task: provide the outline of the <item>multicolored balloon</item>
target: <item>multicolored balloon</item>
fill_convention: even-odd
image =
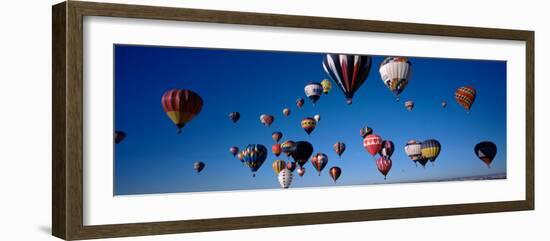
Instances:
[[[412,69],[412,65],[408,58],[402,57],[388,57],[383,60],[380,66],[379,71],[382,80],[386,86],[395,96],[397,101],[399,100],[399,95],[405,88],[409,82],[411,77]]]
[[[288,157],[292,156],[292,155],[296,150],[296,143],[293,141],[289,140],[284,142],[281,144],[281,149],[284,154]]]
[[[240,113],[238,112],[231,112],[229,115],[230,120],[234,122],[232,123],[236,123],[240,118]]]
[[[273,154],[278,157],[282,151],[281,144],[277,143],[273,144],[275,145],[272,145],[271,149]]]
[[[260,144],[249,144],[243,151],[243,159],[245,164],[250,168],[253,173],[254,178],[255,177],[255,173],[262,165],[266,159],[267,155],[267,148],[264,146]]]
[[[376,161],[376,165],[378,170],[384,175],[384,180],[386,180],[386,177],[392,166],[392,162],[391,159],[384,157],[379,157]]]
[[[301,167],[303,167],[303,165],[307,163],[313,152],[313,147],[309,142],[305,141],[299,141],[297,142],[296,143],[296,149],[294,153],[293,152],[292,157],[297,164]]]
[[[325,79],[322,82],[321,80],[321,84],[323,88],[323,92],[324,94],[328,94],[330,91],[332,87],[332,85],[330,81],[331,80]]]
[[[286,165],[286,169],[290,170],[292,173],[296,168],[297,166],[295,162],[287,162]]]
[[[336,183],[337,179],[340,177],[341,173],[341,168],[340,168],[336,166],[334,167],[332,167],[329,169],[329,173],[335,183]]]
[[[311,133],[315,128],[317,123],[314,118],[309,117],[305,117],[307,118],[302,119],[301,124],[301,126],[308,135],[312,134]]]
[[[126,137],[126,133],[122,131],[115,131],[114,136],[114,140],[115,144],[118,144],[122,142]]]
[[[297,170],[298,175],[301,177],[305,174],[306,170],[304,167],[299,167]]]
[[[322,119],[321,118],[320,114],[315,114],[317,115],[314,115],[313,119],[317,122],[318,122]]]
[[[176,125],[178,129],[177,133],[181,133],[181,130],[184,126],[201,112],[203,104],[203,101],[201,97],[193,91],[184,89],[173,89],[164,93],[161,100],[162,105],[165,112],[172,122]]]
[[[293,177],[293,173],[290,171],[286,169],[282,170],[278,173],[278,179],[279,183],[282,188],[287,189],[291,184]]]
[[[492,162],[497,153],[497,146],[492,142],[488,141],[484,141],[479,143],[474,147],[474,151],[477,157],[481,160],[490,168],[490,165]]]
[[[468,86],[464,86],[459,88],[458,88],[455,93],[455,99],[459,105],[463,106],[466,110],[466,112],[470,110],[475,100],[477,91],[472,87]]]
[[[278,143],[280,139],[281,139],[283,135],[282,132],[278,131],[274,132],[272,134],[272,139],[276,142]]]
[[[261,123],[265,126],[270,127],[270,126],[273,122],[274,120],[274,116],[267,114],[262,114],[261,116],[260,114],[260,119]]]
[[[408,157],[416,163],[422,156],[421,145],[421,143],[415,140],[412,140],[408,141],[404,148],[406,153]]]
[[[235,146],[233,146],[229,148],[230,153],[234,156],[236,156],[238,154],[239,150],[239,148]]]
[[[317,153],[311,158],[311,162],[314,167],[318,172],[319,177],[321,174],[321,172],[327,164],[328,162],[328,157],[326,154],[322,153]]]
[[[364,138],[368,135],[372,134],[373,133],[373,129],[367,126],[365,126],[360,129],[360,135],[363,139]]]
[[[413,101],[409,100],[407,101],[406,101],[404,105],[405,105],[405,106],[408,111],[412,111],[414,107],[414,105],[415,105]]]
[[[279,174],[282,170],[286,169],[286,162],[282,160],[276,160],[272,163],[272,167],[275,173],[275,174]]]
[[[304,99],[303,98],[299,98],[296,100],[296,104],[298,108],[302,108],[302,107],[304,103]]]
[[[374,134],[369,134],[371,135],[368,135],[364,138],[363,143],[364,148],[373,156],[374,156],[380,151],[382,147],[382,143],[383,139],[378,135]]]
[[[315,104],[320,98],[323,93],[323,88],[321,84],[320,83],[316,83],[310,82],[304,88],[305,95]]]
[[[288,108],[284,108],[282,111],[283,115],[285,116],[289,116],[291,112],[292,111]]]
[[[366,79],[369,73],[371,67],[372,61],[370,56],[369,56],[338,54],[327,54],[323,62],[323,67],[326,73],[343,92],[347,100],[348,105],[352,103],[352,99],[357,90],[359,89]]]
[[[426,159],[431,162],[435,162],[436,159],[440,153],[441,149],[441,145],[440,145],[439,141],[438,141],[434,139],[430,139],[423,142],[422,141],[421,147],[422,157]]]
[[[198,173],[199,173],[204,169],[205,165],[203,162],[197,161],[199,162],[195,162],[193,166],[194,170]]]
[[[392,155],[394,151],[394,143],[390,140],[384,140],[382,143],[382,147],[379,152],[379,155],[383,157],[390,158]]]
[[[339,157],[341,157],[341,156],[344,152],[346,150],[346,146],[344,142],[336,142],[333,146],[334,151],[336,152]]]

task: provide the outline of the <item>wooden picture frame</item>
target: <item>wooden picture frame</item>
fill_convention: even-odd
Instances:
[[[534,210],[534,53],[534,31],[528,31],[392,22],[252,13],[188,9],[87,2],[67,1],[53,6],[52,23],[53,27],[52,56],[53,60],[52,75],[53,106],[52,193],[52,231],[54,236],[69,240],[196,232],[316,224],[453,215],[528,210]],[[83,224],[83,22],[83,16],[103,16],[121,18],[133,18],[269,26],[391,33],[521,41],[525,41],[526,81],[526,113],[525,200],[482,203],[378,209],[244,217],[123,224],[88,226]]]

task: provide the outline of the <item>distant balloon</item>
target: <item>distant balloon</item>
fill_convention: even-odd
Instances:
[[[414,102],[410,100],[406,101],[404,105],[405,105],[405,106],[408,111],[412,111],[414,107]]]
[[[379,171],[384,175],[384,179],[386,180],[386,177],[392,166],[392,162],[391,159],[385,157],[381,157],[376,160],[376,165]]]
[[[288,108],[284,108],[282,111],[283,115],[285,116],[289,116],[291,112],[292,111]]]
[[[319,114],[315,114],[317,115],[313,115],[315,116],[313,117],[316,122],[319,122],[321,120],[321,116]]]
[[[253,176],[255,176],[255,172],[261,167],[265,160],[267,156],[267,148],[264,146],[260,144],[249,144],[243,151],[243,158],[244,162],[251,170],[253,172]]]
[[[337,179],[340,177],[341,173],[341,169],[339,167],[335,166],[336,167],[332,167],[329,169],[329,173],[335,183],[336,183]]]
[[[379,69],[380,75],[382,80],[386,86],[395,96],[398,101],[399,99],[399,94],[404,90],[408,83],[411,77],[412,69],[412,65],[408,58],[402,57],[386,57],[381,64]]]
[[[282,132],[278,131],[274,132],[272,134],[272,139],[276,142],[278,143],[280,139],[281,139],[283,135]]]
[[[368,135],[372,134],[373,133],[373,129],[367,126],[365,126],[360,129],[360,135],[363,139],[364,138]]]
[[[275,173],[278,174],[283,170],[286,169],[286,162],[282,160],[276,160],[272,163],[272,167]]]
[[[305,94],[314,104],[318,101],[321,96],[323,92],[323,88],[321,84],[311,82],[305,86],[304,89]]]
[[[338,142],[333,145],[334,152],[335,151],[339,156],[340,158],[342,154],[343,154],[346,149],[346,147],[345,143],[341,142]]]
[[[318,121],[314,121],[316,120],[310,117],[308,117],[301,120],[301,126],[308,135],[310,135],[313,130],[315,129],[317,122]]]
[[[314,167],[318,172],[319,177],[321,174],[321,172],[327,164],[328,162],[328,157],[326,154],[322,153],[317,153],[311,158],[311,162]]]
[[[296,168],[297,166],[295,162],[290,162],[290,161],[286,163],[286,169],[290,170],[292,173]]]
[[[292,155],[293,159],[300,167],[304,167],[302,166],[307,163],[313,152],[313,147],[309,142],[305,141],[300,141],[296,142],[296,150]]]
[[[290,186],[293,178],[293,176],[292,172],[286,169],[284,169],[279,172],[278,175],[278,180],[281,187],[286,189],[287,188]]]
[[[359,89],[366,79],[369,73],[371,67],[372,61],[370,56],[369,56],[338,54],[327,54],[323,62],[323,67],[326,73],[343,92],[348,104],[352,104],[352,99],[356,91]]]
[[[275,143],[272,147],[271,149],[273,154],[278,157],[282,151],[281,146],[279,143]]]
[[[126,133],[122,131],[115,131],[114,136],[114,140],[116,145],[117,144],[123,141],[126,137]]]
[[[423,142],[421,144],[422,157],[426,159],[431,162],[434,162],[440,153],[441,149],[441,145],[438,141],[434,139],[430,139]]]
[[[392,141],[388,140],[384,140],[382,143],[382,147],[379,152],[379,155],[383,157],[390,158],[392,155],[394,151],[394,144]]]
[[[490,165],[496,155],[497,151],[497,147],[493,142],[485,141],[484,141],[479,143],[474,147],[474,151],[477,157],[483,161],[489,168],[491,166]]]
[[[464,86],[457,89],[455,93],[455,100],[468,111],[469,111],[475,100],[476,96],[476,90],[472,87],[468,86]]]
[[[232,155],[235,156],[238,154],[239,151],[239,148],[235,146],[229,148],[230,153],[234,154]]]
[[[274,117],[271,115],[266,114],[262,114],[260,117],[260,119],[261,123],[265,126],[270,127],[270,126],[273,122],[274,121]]]
[[[200,162],[195,162],[193,166],[196,172],[199,173],[204,169],[205,165],[204,163],[199,161]]]
[[[441,106],[442,108],[446,108],[447,104],[447,102],[446,101],[442,101]]]
[[[229,115],[230,120],[234,122],[232,123],[236,123],[240,118],[240,113],[238,112],[231,112]]]
[[[240,151],[236,156],[239,161],[241,161],[242,164],[244,161],[244,152],[242,151]]]
[[[296,143],[293,141],[289,140],[284,142],[281,144],[281,149],[284,154],[285,152],[285,155],[290,156],[296,151]]]
[[[172,122],[176,125],[178,129],[178,133],[181,133],[181,129],[190,121],[202,111],[203,101],[201,97],[193,91],[189,90],[172,89],[164,93],[161,103],[165,112]]]
[[[296,103],[297,107],[302,108],[302,107],[304,103],[304,99],[302,98],[298,98],[296,101]]]
[[[416,163],[422,156],[421,145],[421,143],[415,140],[412,140],[408,141],[404,148],[406,153],[408,157]]]
[[[302,167],[298,167],[297,171],[298,175],[302,177],[305,173],[306,171],[306,169]]]
[[[323,92],[324,94],[328,94],[330,91],[332,87],[332,83],[327,79],[323,79],[325,80],[321,81],[321,84],[323,88]]]
[[[374,134],[369,134],[371,135],[368,135],[364,138],[363,143],[364,148],[373,156],[374,156],[380,151],[382,147],[382,143],[383,139],[378,135]]]

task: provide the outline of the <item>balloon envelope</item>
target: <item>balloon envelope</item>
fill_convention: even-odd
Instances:
[[[392,162],[391,159],[383,157],[381,157],[376,160],[376,165],[378,170],[384,175],[384,179],[386,179],[386,177],[392,166]]]
[[[467,111],[469,111],[475,100],[477,93],[477,91],[472,87],[468,86],[464,86],[459,88],[458,88],[455,93],[455,99],[459,105],[463,106]]]
[[[319,83],[308,83],[304,88],[305,95],[314,103],[316,103],[319,99],[321,96],[323,92],[323,88],[321,84]]]
[[[386,57],[381,64],[379,70],[381,78],[384,83],[389,90],[398,98],[399,94],[403,91],[408,84],[411,77],[412,69],[412,65],[408,58],[400,57]]]
[[[305,141],[300,141],[296,142],[296,149],[292,156],[295,162],[301,167],[308,161],[311,156],[313,152],[313,147],[309,142]]]
[[[278,174],[278,180],[281,187],[286,189],[287,188],[290,186],[293,178],[293,176],[292,172],[286,169],[282,169]]]
[[[371,135],[368,135],[364,138],[363,143],[364,148],[373,156],[374,156],[381,150],[382,146],[382,139],[379,135],[373,134],[369,134]]]
[[[277,131],[272,133],[272,138],[275,142],[279,142],[279,141],[282,137],[283,136],[282,132]]]
[[[327,74],[341,90],[346,98],[348,104],[352,104],[352,99],[357,90],[359,89],[366,79],[369,73],[371,67],[372,61],[370,56],[339,54],[327,54],[323,62],[323,68]]]
[[[322,153],[317,153],[311,158],[311,162],[314,167],[318,172],[319,176],[326,165],[327,165],[328,161],[328,157],[326,154]]]
[[[479,143],[474,147],[474,151],[477,157],[481,160],[482,160],[489,168],[491,163],[496,155],[497,151],[497,146],[492,142],[486,141],[484,141]]]
[[[438,141],[434,139],[423,141],[421,145],[422,157],[428,160],[429,161],[434,162],[440,153],[441,149],[441,145],[440,145],[439,141]]]
[[[339,178],[341,174],[341,170],[340,168],[335,166],[336,167],[332,167],[329,169],[329,173],[332,178],[334,182],[336,182],[338,178]]]
[[[204,169],[205,165],[204,163],[199,161],[200,162],[195,162],[193,166],[196,172],[199,173]]]
[[[231,112],[229,115],[230,120],[234,122],[232,123],[236,123],[240,118],[240,113],[238,112]]]
[[[178,133],[181,133],[181,129],[190,121],[201,112],[203,104],[203,100],[199,95],[194,92],[190,90],[181,89],[173,89],[164,93],[161,100],[162,105],[165,112],[171,121],[176,125],[178,129]]]
[[[346,150],[346,146],[345,143],[341,142],[338,142],[333,145],[334,152],[335,151],[341,158],[341,156],[344,152]]]
[[[114,136],[114,140],[116,145],[117,144],[123,141],[126,137],[126,133],[122,131],[115,131]]]
[[[315,129],[317,122],[318,121],[314,121],[316,120],[310,117],[308,117],[301,120],[301,126],[308,135],[310,135],[313,130]]]

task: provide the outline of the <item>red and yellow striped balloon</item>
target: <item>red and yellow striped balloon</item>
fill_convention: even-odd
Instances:
[[[181,129],[190,121],[199,114],[202,109],[203,104],[203,100],[199,95],[194,92],[190,90],[180,89],[173,89],[164,93],[161,102],[164,110],[173,123],[178,127],[178,133],[181,133]]]
[[[315,129],[317,122],[314,118],[308,117],[306,118],[304,118],[301,122],[301,127],[305,130],[308,135]]]
[[[476,90],[472,87],[468,86],[464,86],[457,89],[455,93],[455,100],[468,111],[470,110],[475,100],[476,96]]]

